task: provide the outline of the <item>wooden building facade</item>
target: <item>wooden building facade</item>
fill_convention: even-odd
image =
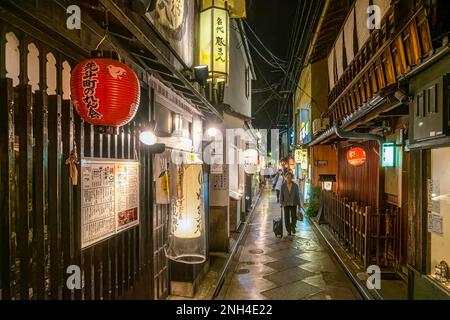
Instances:
[[[395,272],[408,282],[411,298],[448,298],[448,293],[441,285],[424,287],[432,282],[434,264],[439,264],[438,254],[445,260],[445,254],[430,249],[430,240],[443,244],[446,234],[436,235],[431,230],[429,219],[431,212],[437,220],[446,218],[443,204],[437,205],[439,195],[427,188],[427,184],[437,186],[432,177],[431,163],[435,163],[435,176],[442,169],[436,154],[444,151],[422,151],[434,145],[423,141],[444,141],[446,128],[435,118],[438,130],[420,131],[425,122],[419,120],[430,114],[446,113],[448,109],[447,93],[440,91],[446,84],[444,68],[447,62],[441,62],[440,67],[430,67],[428,77],[425,70],[444,57],[448,48],[448,36],[449,24],[439,17],[449,11],[447,1],[379,1],[357,0],[326,2],[323,10],[324,18],[319,24],[316,37],[310,45],[308,63],[328,62],[328,100],[327,111],[311,121],[313,130],[311,142],[304,144],[311,149],[323,144],[333,146],[337,153],[336,192],[323,191],[322,199],[326,221],[334,233],[363,266],[375,264]],[[353,147],[361,147],[365,152],[365,162],[359,166],[352,166],[347,159],[348,151]],[[367,28],[371,13],[370,6],[377,6],[381,14],[379,22],[374,28]],[[391,144],[394,157],[389,165],[385,163],[386,157],[384,146]],[[326,22],[332,19],[339,22],[342,27],[338,30],[334,29]],[[444,100],[441,111],[433,106]],[[419,132],[419,137],[414,138],[415,132]],[[337,6],[343,10],[331,10]]]
[[[155,205],[154,198],[153,151],[139,142],[138,136],[141,128],[148,123],[157,106],[155,101],[159,91],[152,80],[155,76],[161,84],[187,106],[186,112],[202,119],[221,116],[181,73],[179,66],[186,65],[178,54],[164,42],[161,36],[143,17],[117,1],[77,1],[81,14],[81,29],[68,29],[66,22],[72,13],[65,12],[72,2],[61,0],[3,1],[0,5],[0,299],[164,299],[170,294],[170,280],[194,281],[205,266],[185,268],[170,263],[165,254],[169,232],[168,227],[170,205]],[[74,185],[70,171],[70,164],[79,166],[72,157],[75,151],[79,161],[88,158],[134,160],[139,162],[139,224],[92,246],[81,249],[80,221],[81,183]],[[70,72],[78,62],[89,57],[89,51],[96,49],[117,51],[122,62],[132,67],[138,77],[141,89],[139,110],[133,121],[114,132],[104,131],[82,121],[75,111],[70,98]],[[66,280],[75,272],[71,265],[81,269],[81,289],[71,289]],[[204,175],[204,198],[207,202],[208,176]],[[172,267],[184,272],[171,272]]]

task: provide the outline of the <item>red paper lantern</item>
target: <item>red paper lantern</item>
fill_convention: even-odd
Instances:
[[[106,58],[92,58],[80,62],[72,71],[70,84],[71,86],[71,97],[76,110],[83,120],[93,125],[117,127],[125,125],[135,116],[140,100],[140,88],[138,78],[131,68],[117,60]]]
[[[356,148],[350,148],[346,154],[347,160],[351,166],[360,166],[364,164],[366,160],[366,153],[364,149],[359,147],[354,147]]]

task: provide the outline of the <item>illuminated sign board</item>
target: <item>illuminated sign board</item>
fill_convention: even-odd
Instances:
[[[311,130],[310,113],[310,109],[301,109],[300,114],[300,127],[299,138],[300,142],[305,144],[310,142],[311,140]]]
[[[217,1],[203,1],[203,10],[200,14],[200,34],[199,59],[200,65],[207,65],[211,76],[214,82],[220,82],[227,81],[228,70],[229,66],[229,11],[224,7],[224,3],[216,0]]]
[[[390,143],[383,143],[382,148],[382,167],[395,167],[396,155],[396,144],[392,142]]]
[[[307,150],[305,149],[296,149],[295,152],[295,163],[300,164],[302,170],[306,170],[307,168],[308,162],[307,164],[308,158]]]

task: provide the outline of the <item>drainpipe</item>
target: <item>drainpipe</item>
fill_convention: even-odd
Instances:
[[[352,131],[346,131],[342,129],[337,126],[334,127],[335,131],[335,132],[338,137],[353,140],[377,141],[380,145],[380,147],[385,142],[385,138],[382,136],[374,134],[367,133],[363,133]]]

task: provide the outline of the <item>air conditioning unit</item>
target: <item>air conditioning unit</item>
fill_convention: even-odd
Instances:
[[[450,74],[441,76],[414,91],[414,99],[411,108],[411,113],[413,113],[413,140],[417,142],[441,137],[450,135],[449,116],[450,79]]]
[[[329,118],[323,118],[319,119],[315,119],[312,126],[313,128],[313,135],[316,135],[326,130],[330,127],[330,123]]]

